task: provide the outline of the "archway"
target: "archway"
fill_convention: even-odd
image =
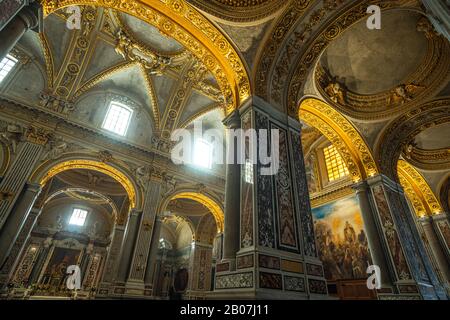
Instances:
[[[299,118],[307,124],[319,130],[339,151],[347,166],[353,181],[356,182],[363,180],[378,173],[378,168],[372,156],[371,152],[364,139],[353,125],[343,116],[326,103],[316,98],[308,97],[301,101],[298,111]]]
[[[43,0],[44,15],[53,13],[65,7],[77,5],[87,5],[107,7],[132,15],[156,27],[163,33],[178,41],[191,51],[193,55],[200,59],[216,78],[225,98],[226,110],[229,113],[240,106],[250,95],[251,91],[249,79],[243,63],[239,56],[233,47],[218,29],[189,4],[184,0],[155,1],[147,0],[128,1],[124,0],[115,1],[101,0],[81,0],[77,1],[69,0],[54,1],[50,0]]]
[[[136,183],[132,179],[130,174],[124,169],[117,166],[96,160],[90,159],[78,159],[61,160],[57,162],[46,162],[39,166],[33,173],[30,179],[33,183],[38,183],[43,186],[53,177],[58,174],[67,170],[80,169],[93,170],[108,175],[122,185],[122,186],[126,191],[128,195],[130,203],[130,208],[138,208],[142,206],[142,197],[140,188],[138,188]]]
[[[399,160],[397,167],[398,176],[401,184],[413,207],[417,216],[422,217],[444,212],[432,190],[422,175],[412,166],[404,160]]]

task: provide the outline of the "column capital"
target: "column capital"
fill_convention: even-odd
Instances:
[[[39,2],[34,2],[29,5],[23,8],[18,14],[18,15],[25,24],[28,29],[32,29],[38,32],[42,32],[43,26],[43,11],[42,6]]]
[[[241,119],[240,115],[239,110],[235,110],[230,114],[222,121],[227,128],[230,129],[237,129],[241,127]]]
[[[36,183],[28,183],[26,186],[26,190],[38,194],[42,191],[42,186],[40,184]]]
[[[367,178],[366,181],[370,187],[378,184],[382,184],[388,187],[394,191],[399,193],[404,194],[403,187],[397,182],[393,180],[389,177],[383,174],[377,174],[377,175]]]
[[[355,190],[357,193],[360,192],[364,192],[368,190],[369,186],[369,185],[366,180],[365,180],[358,182],[351,186],[351,188]]]
[[[442,213],[431,215],[430,218],[431,219],[434,221],[450,220],[450,216],[449,213],[445,212],[442,212]]]

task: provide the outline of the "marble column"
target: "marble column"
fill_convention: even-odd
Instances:
[[[140,223],[141,223],[142,212],[132,209],[129,214],[129,217],[126,229],[126,233],[124,239],[121,250],[119,265],[116,281],[116,283],[121,284],[125,284],[128,275],[130,270],[132,257],[133,257],[133,251],[137,238]]]
[[[304,165],[301,142],[301,126],[299,122],[287,116],[258,97],[252,97],[240,110],[241,127],[246,137],[251,136],[258,139],[251,144],[247,138],[242,143],[246,162],[235,173],[239,179],[239,184],[227,175],[227,183],[233,182],[226,190],[224,244],[224,261],[216,264],[214,285],[214,292],[207,295],[219,299],[231,299],[237,296],[249,299],[324,299],[327,295],[327,287],[321,262],[318,257],[315,242],[314,229]],[[230,251],[230,227],[232,232],[231,237],[239,247],[235,260],[235,270],[226,260],[234,251]],[[230,222],[238,212],[239,220]],[[233,188],[234,182],[239,186]],[[258,158],[253,157],[256,151]]]
[[[237,150],[239,145],[238,141],[230,142],[232,141],[227,141],[227,161],[232,160],[233,163],[226,163],[226,186],[225,184],[224,228],[223,260],[231,262],[231,268],[234,268],[234,264],[239,247],[240,213],[240,204],[241,166],[238,162],[237,158],[238,154]],[[223,121],[223,122],[229,130],[241,129],[241,121],[239,111],[235,111]],[[229,157],[231,151],[234,155],[234,157]]]
[[[145,286],[154,289],[156,284],[157,279],[155,277],[155,273],[157,261],[156,262],[159,248],[159,243],[160,235],[161,231],[162,221],[161,217],[157,216],[156,219],[150,249],[148,257],[147,262],[144,281],[145,282]]]
[[[364,181],[357,184],[353,187],[356,191],[356,196],[359,203],[364,224],[364,228],[366,235],[371,256],[373,264],[379,267],[381,272],[381,288],[392,288],[393,285],[390,274],[391,270],[390,265],[385,255],[386,253],[383,247],[383,241],[380,235],[377,222],[370,202],[369,195],[370,190],[367,182]]]
[[[42,9],[39,3],[33,3],[28,6],[24,7],[0,32],[0,39],[2,39],[0,42],[0,61],[8,54],[17,43],[24,34],[28,30],[37,28],[42,22]]]
[[[415,214],[411,211],[402,188],[400,184],[381,174],[367,179],[367,182],[370,187],[372,199],[377,212],[377,218],[386,244],[385,249],[389,252],[394,269],[393,272],[396,280],[397,294],[414,295],[419,296],[424,299],[447,299],[446,291],[440,282],[425,248],[423,241],[419,234],[415,220]]]
[[[12,259],[12,250],[16,241],[21,233],[25,232],[28,237],[37,215],[36,211],[33,213],[30,219],[34,220],[32,226],[24,225],[29,215],[31,209],[41,190],[40,185],[32,184],[28,184],[16,203],[14,210],[8,217],[5,222],[0,231],[0,265],[3,266],[7,257],[11,255]],[[19,255],[24,244],[24,242],[15,254]],[[23,230],[21,229],[25,226],[27,229]]]
[[[436,263],[439,270],[443,279],[447,285],[450,284],[450,262],[448,253],[448,249],[445,242],[441,242],[441,235],[439,225],[439,221],[444,223],[448,223],[445,214],[441,214],[433,216],[427,216],[419,219],[419,223],[420,223],[425,233],[426,239],[435,258]]]
[[[41,210],[37,208],[33,208],[28,215],[10,251],[6,258],[6,260],[2,267],[0,271],[0,286],[7,284],[12,277],[22,254],[30,236],[30,234],[36,222]],[[1,242],[0,247],[3,246]],[[2,238],[0,241],[4,240]]]

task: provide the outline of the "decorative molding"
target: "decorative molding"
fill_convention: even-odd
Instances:
[[[412,166],[407,162],[403,160],[399,160],[397,166],[398,173],[401,185],[405,190],[406,195],[409,197],[417,214],[421,217],[425,215],[430,215],[442,213],[443,210],[432,190],[422,175]],[[420,199],[421,207],[417,203],[417,198]]]
[[[87,5],[107,7],[132,15],[158,28],[162,33],[175,39],[191,51],[207,68],[215,77],[225,97],[227,114],[239,107],[250,95],[250,83],[243,63],[231,44],[227,40],[212,24],[195,9],[184,0],[160,0],[156,1],[142,0],[137,1],[123,0],[114,1],[104,0],[43,0],[43,8],[46,16],[64,7],[71,5]]]
[[[286,103],[288,113],[292,116],[295,116],[297,112],[298,102],[303,94],[303,87],[310,71],[315,64],[318,58],[331,42],[353,25],[359,21],[367,17],[367,8],[372,4],[376,4],[383,10],[391,9],[409,4],[409,0],[378,1],[368,0],[347,5],[346,10],[337,17],[322,25],[319,32],[312,38],[310,30],[306,35],[312,39],[306,47],[305,45],[308,41],[301,36],[305,33],[294,33],[297,39],[292,39],[292,45],[286,45],[286,52],[288,52],[290,47],[296,49],[291,52],[292,59],[288,66],[295,66],[283,72],[283,77],[277,81],[276,85],[272,84],[277,80],[276,76],[271,78],[272,85],[271,98],[282,104]],[[284,59],[279,59],[274,69],[274,71],[278,66],[283,69],[282,65],[287,63]],[[285,93],[285,101],[281,101],[282,96],[281,92]],[[320,20],[325,13],[316,17]]]
[[[131,209],[137,206],[137,191],[132,181],[123,173],[119,170],[103,162],[84,159],[77,160],[70,160],[58,163],[45,173],[39,182],[42,187],[53,177],[58,174],[67,170],[76,169],[82,169],[98,171],[109,176],[114,179],[123,186],[129,198]],[[42,164],[34,171],[30,180],[34,181],[39,173],[46,164],[46,162]]]
[[[375,153],[381,172],[392,179],[396,180],[397,174],[396,170],[397,166],[397,162],[404,147],[412,142],[414,137],[424,130],[443,123],[450,122],[450,98],[443,98],[441,99],[432,101],[415,108],[393,120],[389,125],[381,134],[375,149]]]
[[[421,103],[428,98],[438,92],[447,81],[450,75],[448,71],[450,67],[450,43],[441,37],[434,35],[432,36],[427,36],[428,50],[426,55],[421,62],[417,69],[394,88],[376,94],[368,95],[361,95],[348,89],[337,77],[332,75],[318,63],[314,75],[315,83],[320,93],[330,104],[343,113],[357,119],[376,119],[389,117],[395,114],[401,113],[410,108]],[[418,23],[417,30],[422,30],[423,20],[428,21],[424,16]]]
[[[327,104],[315,98],[307,98],[300,103],[299,117],[310,126],[319,130],[339,151],[346,164],[352,179],[355,182],[363,180],[367,177],[372,176],[378,173],[378,167],[373,158],[371,152],[364,139],[354,126],[342,115]]]
[[[277,12],[289,2],[285,0],[238,0],[240,1],[232,0],[186,0],[200,9],[218,18],[232,22],[256,22],[271,16]]]

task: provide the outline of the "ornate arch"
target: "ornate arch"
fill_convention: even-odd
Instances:
[[[218,232],[223,232],[224,226],[224,213],[223,209],[220,205],[218,200],[213,196],[201,191],[195,190],[188,188],[184,188],[176,190],[166,197],[161,203],[159,212],[163,212],[171,200],[182,199],[189,199],[200,203],[206,207],[210,211],[214,218],[216,223]]]
[[[201,218],[201,219],[197,227],[196,232],[196,238],[195,240],[203,243],[212,245],[215,237],[217,228],[217,224],[214,217],[211,215],[206,215]]]
[[[109,197],[102,194],[98,192],[85,189],[86,188],[69,187],[65,187],[65,188],[58,190],[54,192],[45,198],[44,202],[43,207],[48,203],[54,198],[59,195],[63,193],[70,192],[84,192],[88,191],[91,193],[107,202],[112,209],[112,220],[115,221],[118,216],[119,212],[119,211],[116,205]]]
[[[398,175],[400,183],[413,206],[416,213],[419,217],[441,213],[443,210],[439,202],[428,184],[422,175],[412,166],[407,162],[399,159],[397,167]]]
[[[367,17],[367,8],[372,4],[376,4],[383,10],[388,10],[403,7],[420,12],[420,7],[410,7],[414,4],[407,0],[385,1],[374,0],[352,1],[329,1],[317,2],[309,0],[293,0],[278,19],[272,32],[272,36],[265,42],[264,47],[269,49],[263,51],[258,60],[255,76],[255,94],[274,105],[285,108],[291,116],[295,117],[298,102],[307,78],[318,58],[331,42],[351,26]]]
[[[380,172],[397,181],[397,163],[404,146],[410,143],[416,135],[429,128],[443,123],[450,122],[450,97],[432,101],[413,109],[393,120],[381,134],[376,145],[375,154],[380,168]]]
[[[299,112],[299,118],[310,126],[319,130],[339,151],[347,166],[353,181],[356,182],[378,173],[378,168],[364,139],[353,125],[343,116],[326,103],[315,98],[308,97],[300,103]]]
[[[62,159],[59,161],[47,161],[41,164],[33,173],[30,180],[43,186],[53,177],[58,174],[65,171],[75,169],[83,169],[96,171],[108,175],[122,185],[128,195],[130,203],[130,208],[140,208],[142,205],[142,198],[141,191],[131,177],[131,176],[125,169],[112,164],[108,164],[97,160],[75,158],[77,159]]]
[[[441,205],[443,208],[444,212],[450,212],[450,196],[449,198],[450,192],[450,173],[448,173],[442,180],[438,185],[439,198]]]
[[[185,0],[137,0],[133,1],[125,0],[42,0],[45,16],[65,7],[75,5],[84,5],[99,6],[114,9],[131,15],[156,27],[163,33],[175,39],[188,49],[202,62],[215,77],[224,95],[226,103],[226,112],[229,113],[240,106],[250,95],[250,82],[242,60],[231,44],[219,30]]]

